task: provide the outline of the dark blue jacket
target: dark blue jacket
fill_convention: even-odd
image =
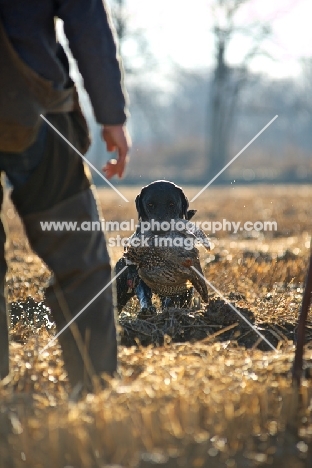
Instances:
[[[115,44],[107,13],[101,0],[0,0],[0,14],[1,20],[14,48],[25,62],[40,75],[53,82],[55,87],[59,89],[65,86],[68,80],[68,72],[57,56],[58,45],[56,39],[54,18],[58,17],[64,21],[64,29],[72,53],[77,62],[79,70],[83,78],[85,87],[90,97],[96,119],[100,124],[114,125],[124,123],[126,119],[125,98],[122,86],[121,68],[117,56]]]

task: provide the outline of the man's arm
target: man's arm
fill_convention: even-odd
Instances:
[[[127,161],[128,161],[127,155],[129,150],[131,146],[131,139],[126,127],[124,126],[104,126],[103,130],[102,135],[107,147],[108,151],[118,151],[118,160],[112,159],[103,167],[103,171],[108,179],[109,179],[115,175],[118,175],[120,179],[123,175]]]
[[[117,53],[117,49],[112,30],[110,19],[102,0],[58,0],[57,14],[64,22],[64,30],[69,42],[69,46],[77,62],[79,70],[83,78],[85,87],[90,97],[96,120],[103,125],[102,135],[107,147],[108,151],[118,151],[118,159],[116,163],[108,162],[104,169],[105,173],[108,178],[114,175],[122,176],[127,159],[127,154],[131,145],[131,141],[125,125],[127,113],[126,97],[122,82],[122,68]]]

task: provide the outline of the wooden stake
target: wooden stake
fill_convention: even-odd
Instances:
[[[295,355],[293,367],[292,378],[293,383],[299,388],[301,383],[303,362],[303,354],[305,339],[305,328],[311,300],[312,284],[312,251],[310,247],[310,257],[308,269],[304,291],[302,301],[301,309],[298,321],[296,336],[297,339]]]

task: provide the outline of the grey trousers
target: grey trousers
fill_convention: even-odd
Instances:
[[[58,332],[66,328],[59,337],[66,369],[72,386],[81,384],[92,391],[95,379],[103,373],[113,375],[117,368],[117,343],[114,313],[112,301],[111,268],[103,231],[54,231],[42,230],[40,222],[59,221],[75,221],[78,227],[83,221],[93,222],[99,220],[99,213],[94,193],[90,186],[90,181],[85,172],[81,157],[69,147],[52,128],[43,128],[33,149],[33,159],[40,161],[30,169],[27,179],[15,181],[11,171],[5,168],[5,155],[0,155],[0,169],[4,170],[13,184],[12,200],[24,224],[29,241],[33,249],[44,261],[53,272],[53,280],[46,292],[46,301],[51,310]],[[80,128],[74,114],[47,115],[48,120],[79,150],[83,151],[84,143],[83,128]],[[7,356],[7,338],[6,313],[3,309],[0,290],[0,325],[1,329],[0,356]],[[4,278],[6,268],[3,251],[4,239],[4,231],[0,225],[0,285]],[[7,358],[3,363],[0,357],[0,378],[8,372]],[[77,315],[88,303],[89,305],[71,326],[67,327],[69,321]],[[27,155],[31,162],[31,147]],[[38,150],[38,142],[41,138],[40,145]]]

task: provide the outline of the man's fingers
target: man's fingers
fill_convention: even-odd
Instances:
[[[108,179],[109,179],[115,175],[117,175],[121,178],[124,172],[125,166],[125,159],[124,161],[120,161],[115,159],[112,159],[107,162],[107,164],[103,167],[103,171]]]
[[[124,172],[127,161],[127,155],[131,146],[131,139],[126,127],[122,125],[116,126],[108,126],[104,127],[102,134],[108,151],[118,151],[118,160],[111,160],[104,166],[103,170],[107,178],[110,178],[117,174],[120,179],[122,177]]]

